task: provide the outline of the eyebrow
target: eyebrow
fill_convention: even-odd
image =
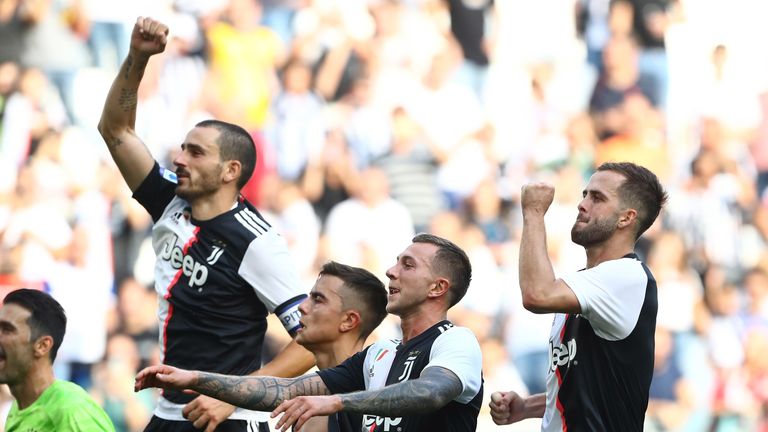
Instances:
[[[15,329],[16,327],[13,323],[7,320],[0,320],[0,327],[9,327]]]
[[[186,142],[181,144],[182,149],[187,148],[194,149],[202,151],[203,151],[207,150],[201,145],[193,143]]]
[[[589,194],[596,196],[600,198],[607,198],[607,195],[600,191],[596,189],[584,189],[583,192],[583,196],[587,196]]]
[[[416,260],[417,259],[413,256],[407,253],[404,253],[397,256],[398,261],[399,260],[404,260],[408,259],[412,260]]]
[[[327,296],[319,291],[313,290],[308,294],[311,296],[327,299]]]
[[[412,264],[420,264],[427,268],[431,272],[433,271],[432,262],[431,258],[418,259],[418,258],[408,254],[404,254],[397,257],[400,260]]]

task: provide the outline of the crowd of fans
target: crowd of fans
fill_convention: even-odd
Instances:
[[[137,15],[152,16],[170,25],[170,40],[165,53],[152,59],[139,92],[136,132],[167,168],[186,131],[199,120],[212,117],[242,125],[255,135],[259,157],[257,170],[243,192],[282,231],[309,291],[320,264],[330,259],[366,268],[382,277],[415,232],[431,232],[454,241],[469,251],[475,278],[465,299],[449,318],[476,331],[483,349],[486,394],[499,389],[541,393],[549,360],[547,341],[551,319],[522,309],[516,275],[520,225],[518,194],[523,181],[540,178],[556,185],[555,202],[547,217],[550,250],[555,252],[557,270],[581,269],[586,259],[569,237],[583,185],[595,166],[607,160],[631,160],[656,171],[670,192],[670,203],[655,226],[638,242],[638,251],[658,279],[657,357],[646,427],[654,431],[768,431],[768,57],[763,44],[768,38],[768,3],[757,0],[345,0],[1,0],[0,15],[0,288],[5,292],[21,286],[48,290],[68,311],[69,328],[57,360],[58,376],[81,384],[101,402],[120,431],[141,430],[150,416],[154,394],[132,392],[136,369],[159,360],[148,214],[132,199],[95,129],[108,86],[127,52],[128,34]],[[376,335],[396,334],[398,323],[386,320]],[[286,341],[275,331],[273,348]]]

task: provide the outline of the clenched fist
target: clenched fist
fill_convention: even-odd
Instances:
[[[532,182],[523,186],[521,192],[521,203],[523,214],[530,213],[545,214],[553,201],[555,189],[551,184],[540,182]]]
[[[131,37],[130,46],[132,52],[149,56],[163,52],[167,43],[167,38],[169,30],[165,24],[147,17],[139,17],[134,26]]]
[[[506,425],[514,423],[526,418],[526,415],[524,407],[525,403],[523,398],[514,392],[494,392],[491,396],[491,400],[489,406],[491,410],[491,416],[494,422],[498,425]]]

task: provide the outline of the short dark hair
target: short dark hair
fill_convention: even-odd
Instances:
[[[34,341],[43,336],[51,336],[53,340],[53,345],[49,353],[51,363],[55,360],[58,350],[62,343],[65,333],[67,320],[65,312],[62,306],[54,299],[49,295],[41,291],[27,288],[23,288],[10,292],[3,301],[4,305],[15,304],[22,307],[30,312],[30,316],[27,321],[31,332],[30,341]]]
[[[439,274],[448,278],[450,282],[450,299],[449,308],[458,303],[465,295],[467,291],[471,280],[472,272],[470,260],[464,251],[454,243],[446,239],[431,234],[421,233],[412,238],[412,243],[428,243],[439,247],[432,261],[433,268]]]
[[[360,339],[365,340],[373,331],[383,321],[387,314],[386,308],[387,302],[387,291],[382,281],[370,272],[362,268],[350,266],[333,261],[329,261],[323,265],[319,273],[321,275],[335,276],[342,280],[345,288],[355,295],[355,299],[351,299],[347,296],[342,296],[342,302],[345,308],[348,300],[360,300],[355,302],[361,310],[361,316]]]
[[[216,141],[219,146],[220,158],[221,161],[236,160],[240,162],[241,166],[241,173],[240,177],[237,181],[237,186],[239,190],[246,184],[252,175],[256,165],[257,157],[255,145],[253,138],[245,129],[237,125],[218,120],[210,119],[201,121],[195,125],[196,127],[213,128],[217,130],[220,134]]]
[[[598,167],[596,171],[612,171],[620,174],[626,179],[619,187],[618,191],[619,197],[623,205],[635,209],[638,213],[638,225],[635,235],[635,241],[651,226],[668,200],[668,196],[656,175],[645,167],[629,162],[605,162]]]

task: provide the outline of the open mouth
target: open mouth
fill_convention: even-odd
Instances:
[[[400,291],[399,289],[390,287],[389,290],[389,295],[393,295],[399,293]]]

